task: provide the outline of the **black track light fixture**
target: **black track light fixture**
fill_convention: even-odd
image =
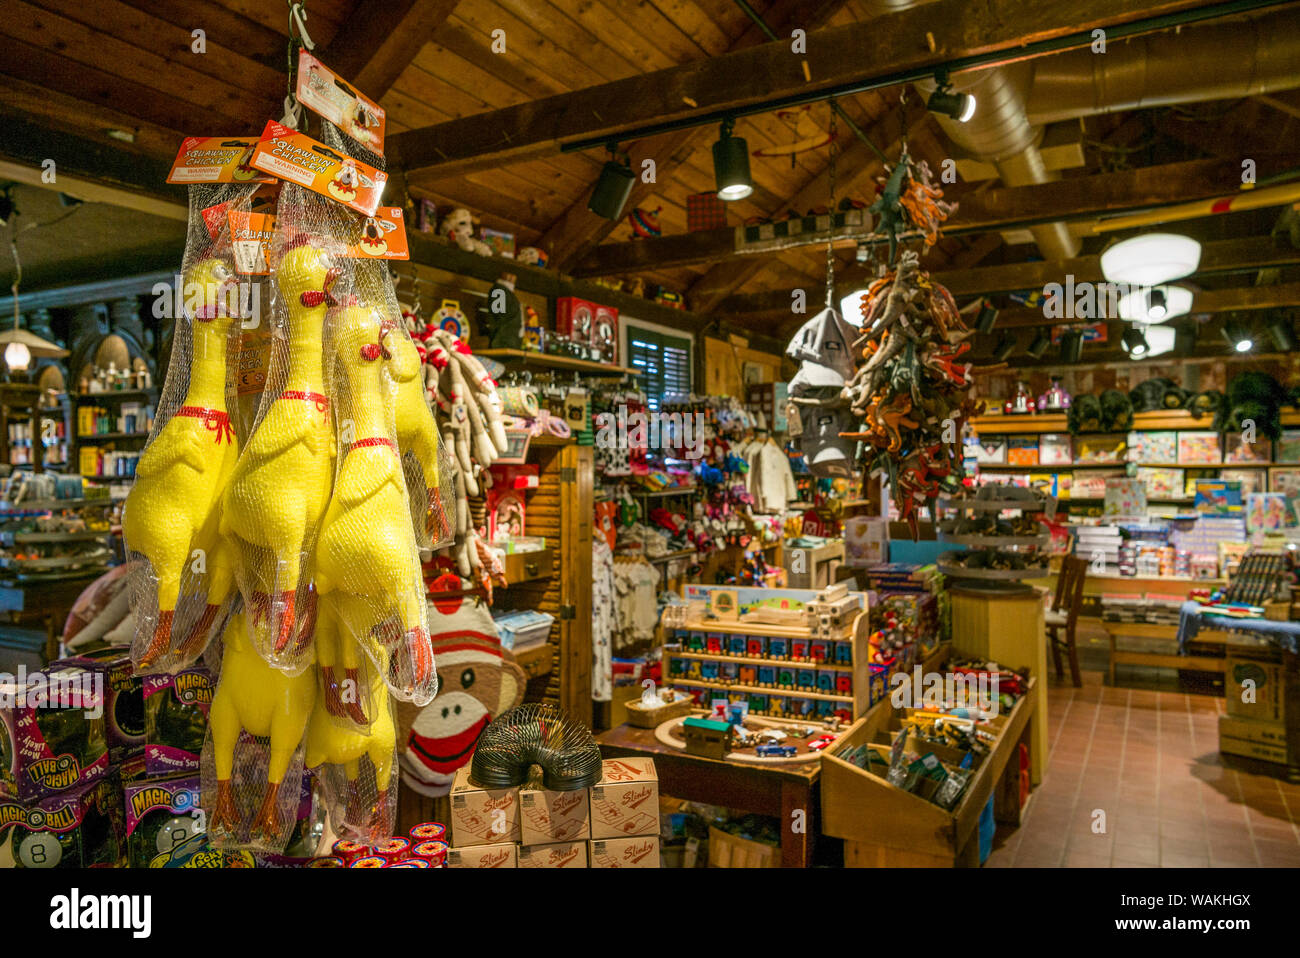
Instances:
[[[1045,354],[1051,343],[1050,335],[1044,329],[1039,329],[1029,345],[1026,351],[1029,356],[1035,359],[1041,359]]]
[[[588,204],[588,210],[609,220],[620,221],[625,206],[635,183],[635,175],[630,165],[630,157],[625,153],[618,153],[617,144],[611,143],[608,147],[611,158],[604,164]]]
[[[976,330],[982,334],[989,334],[994,329],[998,315],[998,311],[988,299],[981,300],[976,320]]]
[[[1236,321],[1226,321],[1221,334],[1236,353],[1248,353],[1254,346],[1254,340],[1248,328]]]
[[[940,71],[935,75],[936,89],[929,98],[926,106],[929,111],[947,116],[960,123],[965,123],[971,119],[976,109],[976,97],[967,93],[954,92],[950,89],[947,71]]]
[[[1147,340],[1142,330],[1136,326],[1128,326],[1123,333],[1121,343],[1123,350],[1133,358],[1139,358],[1147,354],[1150,348]]]
[[[1283,352],[1293,352],[1296,348],[1297,342],[1295,334],[1293,321],[1290,316],[1278,316],[1267,325],[1267,329],[1278,351]]]
[[[753,191],[747,142],[744,138],[733,135],[734,119],[728,118],[721,123],[720,136],[712,148],[717,195],[723,201],[733,201],[743,199],[751,195]]]
[[[1014,350],[1017,344],[1017,339],[1015,335],[1009,332],[1004,332],[999,338],[992,353],[992,356],[995,362],[1003,362],[1007,360]]]
[[[1066,331],[1061,334],[1059,353],[1061,362],[1070,364],[1077,363],[1082,356],[1083,338],[1083,333],[1078,331]]]

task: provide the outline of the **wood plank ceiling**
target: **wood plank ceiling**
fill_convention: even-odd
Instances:
[[[308,0],[308,29],[328,64],[332,57],[380,88],[392,134],[704,59],[766,41],[741,6],[728,0],[447,0]],[[278,116],[285,89],[286,5],[255,0],[0,0],[0,113],[168,162],[183,135],[258,132],[267,117]],[[584,207],[605,156],[592,152],[559,154],[448,177],[415,173],[407,184],[413,195],[431,199],[441,208],[468,206],[487,226],[515,233],[520,244],[563,245],[566,259],[596,243],[627,241],[629,226],[599,222]],[[1118,113],[1084,121],[1086,165],[1069,176],[1169,162],[1274,151],[1300,134],[1300,103],[1293,93],[1207,107]],[[643,278],[715,304],[725,297],[795,287],[822,288],[825,248],[808,246],[763,261],[763,268],[721,278],[705,264],[651,271]],[[657,137],[658,181],[637,196],[636,205],[657,212],[665,235],[686,232],[686,196],[714,188],[710,151],[715,128]],[[828,203],[826,148],[784,156],[752,158],[755,193],[727,207],[729,224]],[[796,26],[809,30],[868,21],[877,5],[868,0],[752,0],[752,6],[783,36]],[[1006,247],[997,232],[946,238],[927,257],[926,266],[943,271],[1032,258],[1032,247]],[[840,105],[890,156],[897,154],[900,88],[892,88],[841,99]],[[840,122],[838,148],[853,160],[837,167],[838,196],[872,200],[880,167]],[[751,150],[777,150],[795,137],[787,121],[769,112],[737,123]],[[937,124],[916,106],[907,135],[912,152],[936,168],[950,153]],[[811,120],[824,130],[830,123],[829,107],[819,103],[808,110]],[[193,30],[205,32],[206,53],[192,53]],[[950,196],[988,187],[988,182],[956,184]],[[493,31],[504,31],[506,52],[493,52]]]

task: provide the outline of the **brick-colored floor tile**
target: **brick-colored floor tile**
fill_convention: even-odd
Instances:
[[[1163,691],[1154,684],[1171,681],[1171,675],[1152,677],[1139,668],[1121,674],[1119,687],[1104,686],[1102,673],[1085,672],[1083,689],[1052,681],[1049,685],[1049,766],[1022,828],[1000,837],[988,867],[1183,867],[1300,866],[1300,787],[1246,771],[1217,752],[1217,717],[1224,712],[1222,699],[1213,695]],[[1094,809],[1104,812],[1105,833],[1093,833]],[[1138,681],[1153,683],[1146,688],[1131,687]]]

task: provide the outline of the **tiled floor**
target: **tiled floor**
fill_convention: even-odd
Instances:
[[[1050,760],[1042,784],[1035,789],[1025,822],[1018,830],[1000,829],[986,867],[1080,866],[1096,867],[1300,866],[1300,786],[1230,767],[1218,752],[1217,720],[1224,706],[1221,696],[1103,686],[1104,673],[1085,671],[1081,690],[1052,679],[1049,689]]]

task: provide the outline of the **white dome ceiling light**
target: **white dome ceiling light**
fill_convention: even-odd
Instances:
[[[1199,265],[1201,247],[1199,242],[1189,237],[1170,233],[1149,233],[1127,239],[1113,245],[1101,254],[1100,263],[1104,277],[1110,282],[1143,287],[1151,287],[1187,276],[1195,272]]]

